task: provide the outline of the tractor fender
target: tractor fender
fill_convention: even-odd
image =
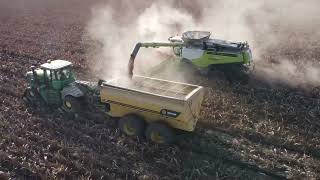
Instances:
[[[63,99],[67,96],[70,95],[74,97],[80,97],[84,96],[84,94],[75,83],[73,83],[68,86],[64,88],[63,89],[61,92],[61,96]]]

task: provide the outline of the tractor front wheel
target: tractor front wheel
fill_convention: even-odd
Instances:
[[[23,99],[26,104],[26,105],[34,107],[36,106],[37,97],[35,93],[34,91],[33,93],[33,90],[28,88],[28,89],[25,90],[23,97]]]
[[[62,107],[65,112],[69,113],[76,114],[80,112],[81,112],[81,101],[78,99],[72,96],[67,96],[63,99],[63,103]]]
[[[172,129],[166,125],[161,123],[151,123],[147,128],[145,133],[147,140],[151,141],[157,144],[163,144],[172,143],[174,140],[174,133]]]

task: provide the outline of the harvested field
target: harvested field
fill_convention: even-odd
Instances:
[[[51,1],[31,0],[27,2],[21,0],[1,0],[0,5],[0,160],[0,179],[158,179],[272,179],[301,178],[320,179],[320,97],[307,95],[302,91],[287,87],[273,88],[257,79],[247,85],[231,84],[213,75],[208,78],[197,76],[188,82],[207,86],[207,95],[202,106],[201,119],[195,133],[180,135],[177,144],[161,146],[148,143],[140,139],[126,137],[119,132],[114,121],[97,114],[73,120],[66,118],[58,110],[52,110],[45,113],[35,111],[25,106],[21,98],[26,86],[25,75],[31,65],[44,63],[48,59],[64,59],[72,61],[79,77],[87,77],[90,61],[85,53],[89,46],[83,39],[86,24],[90,15],[90,7],[94,1],[60,0]],[[264,56],[270,62],[279,55],[293,56],[298,52],[302,54],[302,50],[283,44],[272,57]],[[313,48],[308,48],[308,57],[314,61],[320,60],[319,43],[314,42]]]

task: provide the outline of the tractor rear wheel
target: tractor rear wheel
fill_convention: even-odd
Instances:
[[[69,113],[76,114],[80,112],[81,112],[81,101],[79,99],[72,96],[66,96],[63,100],[62,107],[65,112]]]
[[[147,128],[145,133],[147,140],[148,140],[157,144],[163,144],[172,143],[174,140],[174,131],[168,126],[164,124],[160,123],[151,123]]]
[[[143,118],[137,115],[131,114],[132,115],[127,115],[122,117],[118,122],[119,129],[125,134],[129,136],[142,136],[144,132],[145,128],[145,122]]]

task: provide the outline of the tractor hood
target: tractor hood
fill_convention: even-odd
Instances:
[[[35,72],[37,77],[36,78],[41,81],[44,79],[44,71],[40,69],[36,69]],[[26,74],[26,78],[28,82],[29,82],[33,81],[35,77],[34,76],[33,72],[32,71],[28,71]]]

